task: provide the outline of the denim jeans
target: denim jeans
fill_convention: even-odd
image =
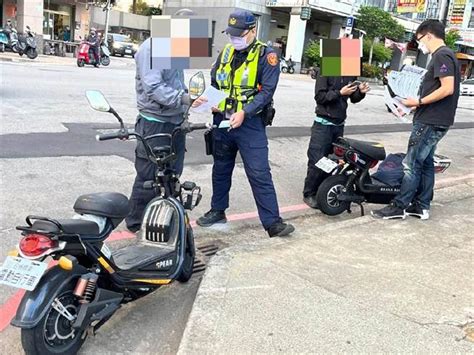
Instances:
[[[449,127],[424,124],[415,122],[409,140],[407,153],[403,162],[404,170],[404,177],[402,181],[401,190],[397,197],[392,201],[399,207],[405,209],[412,203],[418,203],[422,209],[429,209],[433,194],[435,178],[434,173],[434,163],[433,158],[438,142],[444,137],[447,132]]]

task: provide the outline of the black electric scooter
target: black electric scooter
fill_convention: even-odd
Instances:
[[[361,215],[364,215],[363,203],[388,204],[400,191],[400,186],[392,186],[384,183],[371,176],[370,169],[376,167],[379,161],[383,161],[386,157],[385,147],[380,143],[363,141],[340,137],[334,145],[334,153],[328,157],[323,157],[315,165],[330,175],[326,178],[319,187],[316,197],[319,209],[325,214],[331,216],[338,215],[346,211],[351,213],[351,203],[359,204],[361,210]],[[451,162],[449,158],[439,155],[434,156],[435,173],[442,173],[450,166]]]
[[[16,253],[10,254],[0,270],[0,282],[12,286],[27,289],[11,325],[21,328],[22,344],[26,354],[73,354],[77,352],[88,335],[93,333],[109,319],[122,304],[133,301],[175,280],[186,282],[192,276],[195,253],[193,233],[185,210],[196,207],[201,199],[200,188],[193,182],[180,183],[170,164],[177,158],[174,149],[174,138],[178,134],[200,129],[211,129],[209,124],[191,124],[187,122],[188,110],[185,114],[182,125],[171,134],[161,134],[145,137],[125,128],[122,120],[99,91],[86,92],[90,104],[95,110],[113,113],[120,123],[120,131],[98,135],[98,140],[138,138],[144,145],[149,160],[158,166],[155,180],[145,182],[145,188],[154,189],[158,195],[147,205],[137,243],[111,253],[104,241],[129,213],[129,200],[121,193],[96,193],[79,196],[74,206],[78,219],[55,219],[30,215],[26,219],[27,226],[17,227],[23,235]],[[191,98],[197,98],[204,90],[204,78],[201,72],[191,78],[190,93],[200,93]],[[158,137],[169,140],[169,145],[154,148],[147,142]],[[48,256],[57,261],[57,265],[46,270],[48,264],[43,262]]]

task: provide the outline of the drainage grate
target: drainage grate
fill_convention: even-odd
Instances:
[[[193,274],[201,274],[205,271],[207,263],[212,256],[216,254],[219,249],[219,246],[215,244],[206,244],[197,247],[197,251],[195,260],[193,268]]]

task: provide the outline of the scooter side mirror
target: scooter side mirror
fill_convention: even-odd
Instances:
[[[201,96],[204,92],[206,87],[205,82],[204,74],[200,71],[194,75],[190,78],[189,87],[189,91],[190,97],[193,101],[194,100]]]
[[[86,96],[89,103],[91,107],[95,110],[102,112],[111,112],[111,108],[108,102],[104,96],[100,91],[96,91],[90,90],[86,92]]]

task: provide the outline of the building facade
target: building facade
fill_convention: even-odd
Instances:
[[[100,30],[105,30],[105,13],[101,7],[87,6],[87,0],[0,0],[0,20],[2,27],[7,20],[11,19],[19,32],[23,32],[27,25],[36,33],[40,44],[38,48],[42,49],[42,40],[78,41],[89,33],[90,27],[95,27]],[[109,30],[118,32],[124,31],[133,35],[138,40],[146,38],[150,31],[150,18],[119,11],[111,10],[109,21]]]
[[[356,13],[361,5],[380,7],[389,12],[406,29],[406,39],[408,40],[421,22],[427,18],[439,18],[441,0],[427,0],[426,12],[418,14],[396,14],[397,0],[255,0],[164,0],[163,5],[164,14],[170,15],[182,8],[192,9],[199,16],[204,16],[210,18],[212,22],[213,44],[213,56],[216,57],[228,41],[226,35],[221,33],[226,27],[229,14],[236,9],[244,9],[252,12],[257,18],[257,24],[258,38],[264,42],[271,41],[275,46],[276,51],[287,58],[291,57],[297,64],[297,69],[301,66],[303,59],[303,51],[310,40],[317,40],[321,38],[338,38],[344,33],[345,25],[347,18]],[[471,20],[472,1],[468,0],[464,16],[463,26],[468,26]],[[311,15],[310,20],[301,20],[300,15],[302,7],[310,7]],[[404,59],[400,58],[400,62]]]

